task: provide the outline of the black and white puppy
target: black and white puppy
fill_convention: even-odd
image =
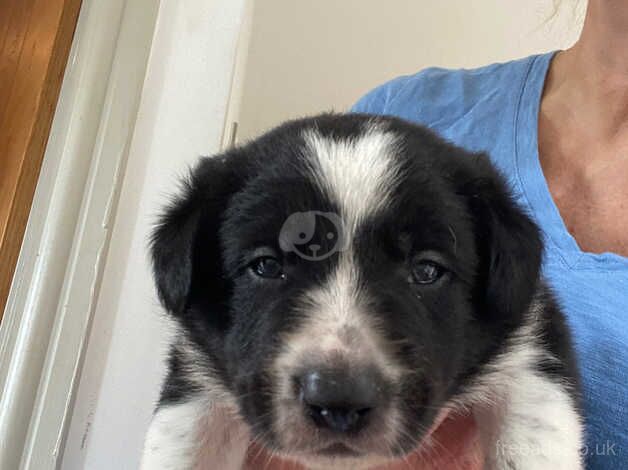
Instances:
[[[270,451],[315,469],[370,468],[430,444],[430,432],[453,409],[474,413],[489,469],[579,469],[582,428],[577,396],[577,375],[565,320],[540,276],[542,245],[537,227],[512,200],[505,183],[484,154],[473,154],[449,144],[426,129],[395,118],[328,114],[286,123],[254,141],[211,158],[202,159],[156,227],[151,247],[158,296],[178,327],[169,360],[169,372],[148,434],[143,460],[143,469],[239,469],[252,439]]]

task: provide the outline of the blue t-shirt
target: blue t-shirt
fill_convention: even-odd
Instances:
[[[583,381],[584,402],[587,433],[587,468],[628,470],[628,258],[611,253],[595,254],[583,252],[568,231],[551,196],[539,162],[537,135],[539,107],[547,70],[553,54],[549,53],[471,70],[448,70],[432,67],[414,75],[397,78],[371,91],[353,107],[353,111],[396,116],[428,126],[447,139],[467,149],[487,152],[494,162],[509,179],[519,202],[535,219],[544,233],[546,246],[543,271],[563,306],[573,333]]]

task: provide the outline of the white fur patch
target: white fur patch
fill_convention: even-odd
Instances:
[[[381,339],[383,335],[378,334],[377,328],[372,317],[365,314],[369,303],[368,295],[360,287],[357,269],[353,261],[352,252],[341,252],[339,262],[335,270],[325,283],[303,294],[300,307],[306,313],[304,322],[299,331],[286,338],[284,342],[288,350],[286,355],[280,357],[278,363],[287,370],[298,361],[313,355],[320,357],[332,357],[345,360],[347,364],[377,366],[382,373],[392,381],[397,380],[401,372],[398,365],[390,360]]]
[[[338,203],[342,212],[341,216],[348,232],[349,239],[360,222],[370,215],[377,213],[388,204],[399,177],[399,168],[393,156],[397,146],[395,134],[372,124],[360,137],[349,139],[333,139],[324,137],[313,129],[303,132],[311,160],[313,175],[320,188]]]
[[[170,469],[193,469],[200,447],[199,435],[202,418],[207,412],[207,401],[197,399],[182,404],[163,407],[158,410],[154,416],[147,434],[141,468],[143,470]]]
[[[235,409],[216,403],[210,403],[208,397],[200,395],[183,403],[165,406],[157,410],[148,432],[140,470],[241,470],[244,461],[250,438],[248,428],[242,421]]]
[[[218,468],[226,470],[237,470],[241,468],[249,441],[249,430],[239,416],[234,397],[219,383],[207,356],[200,351],[187,337],[184,331],[173,323],[175,333],[173,346],[178,356],[181,375],[194,389],[199,391],[184,402],[160,407],[156,411],[147,433],[141,467],[142,470],[212,470]],[[220,463],[218,467],[213,464]]]
[[[539,301],[531,307],[526,324],[513,335],[504,351],[484,368],[477,376],[475,383],[465,394],[454,401],[452,406],[473,410],[488,457],[487,470],[515,469],[536,469],[577,470],[583,468],[581,454],[583,425],[573,399],[567,389],[567,384],[556,383],[537,370],[539,360],[553,360],[538,338],[538,324],[535,312],[544,307]]]
[[[582,424],[570,397],[563,387],[528,369],[524,369],[517,380],[513,383],[502,411],[502,421],[494,431],[498,437],[490,441],[488,469],[536,469],[577,470],[582,468],[581,448]]]

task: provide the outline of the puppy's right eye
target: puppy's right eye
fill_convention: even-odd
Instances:
[[[285,275],[283,271],[283,267],[279,260],[273,257],[267,256],[263,256],[265,257],[260,257],[254,260],[251,265],[251,269],[257,276],[265,278],[276,279],[278,278],[285,279]]]
[[[431,284],[437,281],[444,274],[444,270],[441,266],[434,262],[426,260],[424,260],[415,264],[412,271],[412,276],[415,283],[424,285],[427,284]]]

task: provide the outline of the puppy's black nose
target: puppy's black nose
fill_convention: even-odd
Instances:
[[[376,371],[367,369],[349,372],[341,370],[308,370],[298,378],[300,389],[299,393],[307,415],[317,426],[341,433],[357,432],[364,427],[375,409],[381,405],[384,392],[384,386],[382,378]]]

